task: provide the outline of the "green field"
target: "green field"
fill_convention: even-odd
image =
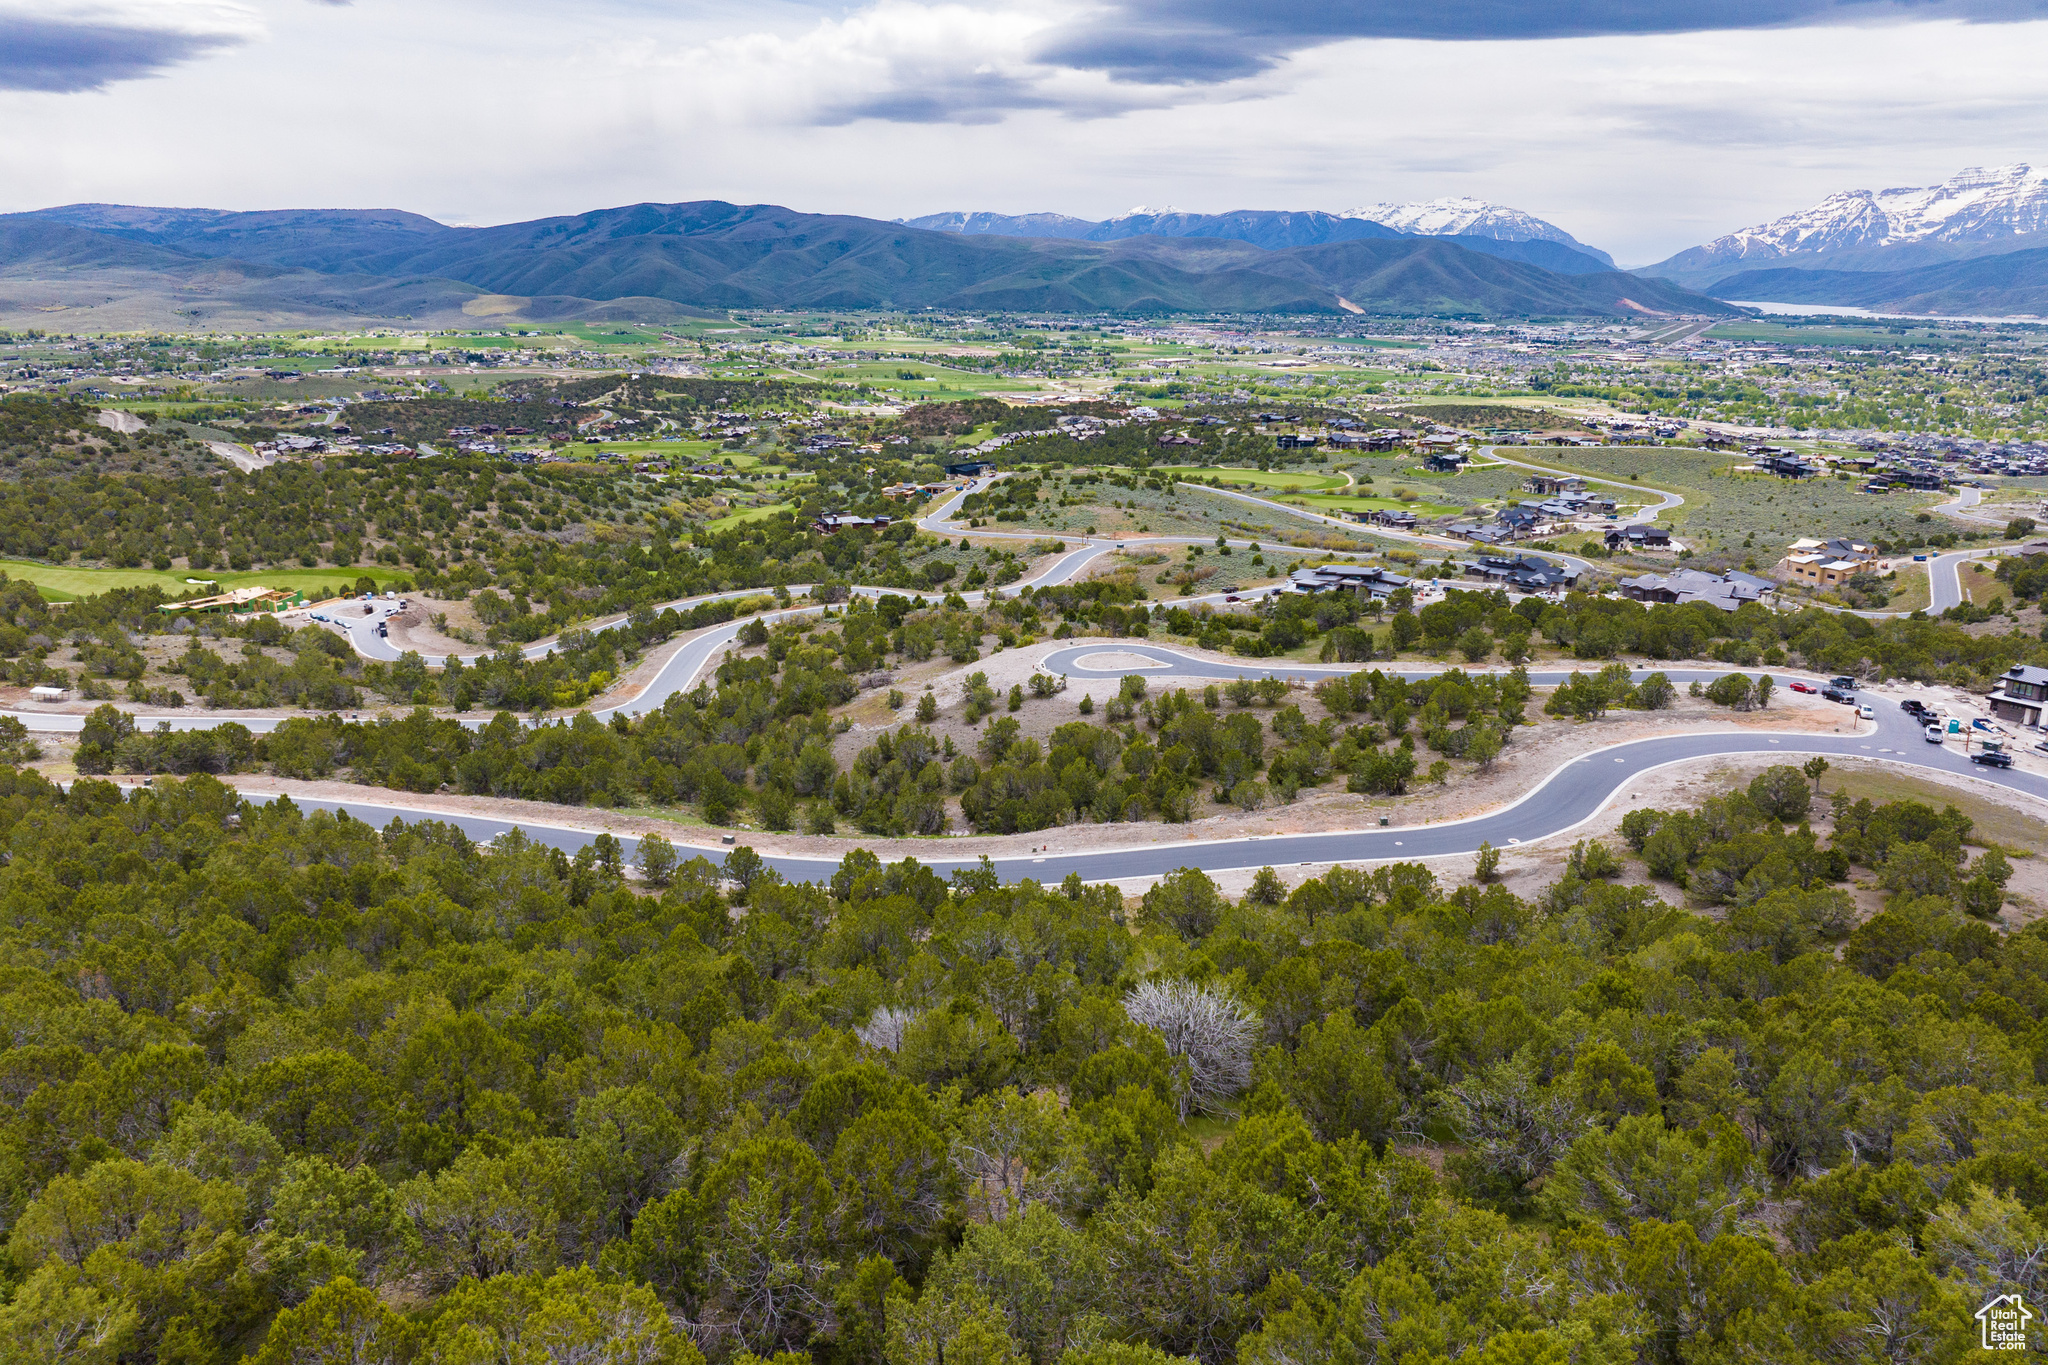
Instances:
[[[0,559],[0,570],[10,579],[34,583],[48,600],[72,600],[119,588],[156,586],[173,598],[195,593],[208,594],[251,585],[312,591],[336,586],[347,587],[367,575],[381,587],[408,575],[385,566],[360,566],[344,568],[231,571],[195,571],[109,568],[103,569],[48,565],[31,561]],[[185,583],[187,577],[208,579],[219,585],[217,589]]]
[[[981,372],[949,369],[930,361],[895,361],[822,365],[808,374],[819,378],[855,380],[872,388],[918,399],[956,398],[994,391],[1014,391],[1035,387],[1031,382]],[[921,377],[915,380],[898,379],[897,369],[916,370]]]
[[[1255,469],[1207,467],[1162,467],[1152,472],[1187,479],[1204,480],[1214,478],[1224,482],[1245,483],[1283,489],[1323,489],[1344,487],[1347,481],[1340,475],[1278,470],[1266,471]]]
[[[768,506],[742,510],[707,522],[704,529],[714,531],[725,529],[737,525],[767,518],[778,513],[795,510],[796,503],[784,503]]]
[[[1382,497],[1323,494],[1292,494],[1283,501],[1325,511],[1365,511],[1405,509],[1422,518],[1456,514],[1466,510],[1459,506],[1433,502]]]

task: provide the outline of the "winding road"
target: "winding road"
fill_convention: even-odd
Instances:
[[[1645,773],[1674,764],[1724,757],[1768,755],[1796,763],[1811,755],[1870,759],[1985,781],[2020,798],[2048,802],[2048,776],[1972,765],[1960,752],[1925,742],[1921,726],[1889,700],[1873,698],[1876,720],[1860,724],[1845,710],[1846,732],[1808,734],[1715,732],[1669,735],[1618,744],[1566,762],[1511,805],[1461,821],[1338,832],[1200,840],[1166,824],[1133,824],[1130,846],[1083,852],[1044,851],[995,859],[992,863],[1003,880],[1055,880],[1074,872],[1090,882],[1156,876],[1185,866],[1217,871],[1273,866],[1385,861],[1470,853],[1484,842],[1503,848],[1567,834],[1622,798]],[[1038,667],[1073,678],[1112,680],[1131,674],[1185,683],[1270,676],[1307,681],[1357,672],[1355,667],[1290,664],[1241,666],[1135,640],[1049,646]],[[579,826],[455,813],[391,792],[342,801],[292,797],[301,808],[340,810],[377,821],[430,819],[456,826],[481,842],[518,828],[540,843],[570,850],[589,844],[598,833]],[[601,719],[656,710],[670,695],[689,690],[747,622],[739,619],[689,637],[634,698],[592,713]],[[1016,588],[1070,582],[1096,558],[1132,541],[1092,540],[1060,556]],[[396,659],[399,653],[374,632],[397,605],[377,598],[367,616],[337,620],[357,648],[370,657]],[[836,857],[770,854],[764,860],[787,879],[822,880],[839,865]],[[1942,606],[1944,574],[1957,601],[1955,566],[1981,552],[1965,551],[1940,556],[1930,564],[1937,610]],[[82,716],[21,711],[12,713],[37,731],[76,731]],[[957,494],[918,522],[925,530],[957,535],[950,518],[972,489]],[[943,874],[977,863],[944,856],[939,838],[927,863]],[[228,718],[214,714],[165,718],[176,729],[207,728]],[[1663,670],[1675,683],[1712,679],[1729,670]],[[1572,670],[1538,670],[1529,677],[1540,686],[1562,682]],[[1246,495],[1231,495],[1314,520],[1336,520]],[[680,844],[683,855],[722,856],[728,846]],[[974,528],[976,536],[1044,540],[1044,532],[1009,533]],[[805,604],[751,619],[777,619],[823,609]],[[756,588],[677,602],[679,608],[719,597],[759,596]],[[548,639],[526,647],[528,657],[542,657],[559,642]],[[241,721],[257,732],[275,728],[274,717]],[[1676,494],[1638,514],[1652,517],[1674,504]],[[852,591],[871,596],[901,590],[862,587]],[[1398,669],[1407,676],[1429,676],[1439,669]],[[1200,541],[1200,537],[1146,537],[1151,541]],[[267,802],[273,795],[251,790],[248,799]],[[1400,537],[1434,544],[1432,537]]]
[[[1376,862],[1472,853],[1484,842],[1501,849],[1567,834],[1631,793],[1634,784],[1654,769],[1705,759],[1768,756],[1796,764],[1811,756],[1870,759],[1985,781],[2014,795],[2048,803],[2048,777],[1975,765],[1953,749],[1926,743],[1921,726],[1888,699],[1875,699],[1876,721],[1854,726],[1846,733],[1809,734],[1718,732],[1671,735],[1616,744],[1570,760],[1511,805],[1461,821],[1337,832],[1200,840],[1168,824],[1133,824],[1130,846],[1091,851],[1027,853],[990,860],[1002,880],[1058,880],[1073,872],[1090,881],[1154,877],[1188,866],[1216,872],[1273,866]],[[1355,669],[1231,668],[1153,645],[1118,642],[1057,648],[1045,656],[1044,668],[1065,666],[1070,676],[1116,678],[1129,671],[1178,679],[1213,679],[1228,676],[1329,676]],[[572,851],[593,841],[597,832],[573,826],[460,814],[381,793],[364,799],[329,801],[293,797],[301,808],[339,810],[376,821],[432,819],[456,826],[485,842],[516,827],[540,843]],[[826,880],[839,863],[838,857],[766,854],[763,861],[790,880]],[[1082,657],[1111,652],[1140,654],[1156,666],[1096,670],[1080,666]],[[927,864],[943,875],[978,865],[978,860],[944,857],[944,839],[933,839]],[[683,842],[680,853],[720,858],[728,847]],[[1716,673],[1674,670],[1673,681],[1713,678]],[[1539,684],[1560,681],[1566,674],[1548,670],[1530,675]],[[267,802],[271,794],[251,791],[248,799]]]

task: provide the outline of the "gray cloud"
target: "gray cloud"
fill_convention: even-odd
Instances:
[[[244,41],[240,36],[222,33],[195,33],[120,23],[73,22],[60,19],[0,14],[0,90],[70,93],[98,90],[111,84],[155,75],[174,65]]]
[[[1121,0],[1104,20],[1065,32],[1036,55],[1054,65],[1104,72],[1119,80],[1202,85],[1256,74],[1296,51],[1334,41],[1368,38],[1438,41],[1528,40],[1910,21],[2016,22],[2048,17],[2048,0],[1729,0],[1707,5],[1695,0],[1363,0],[1254,0]]]
[[[973,125],[999,122],[1010,111],[1054,107],[1058,103],[1012,77],[988,72],[961,77],[942,75],[898,83],[896,88],[841,102],[827,103],[809,121],[818,126],[837,126],[868,119],[899,123],[943,123]]]

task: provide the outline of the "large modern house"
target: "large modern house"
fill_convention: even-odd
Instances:
[[[2048,709],[2048,668],[2022,665],[2011,669],[1999,679],[1996,687],[1987,700],[1990,710],[1998,718],[2022,725],[2037,728],[2041,725],[2044,709]]]
[[[1845,582],[1856,574],[1867,571],[1877,559],[1877,550],[1870,544],[1845,538],[1814,539],[1804,538],[1793,543],[1784,561],[1788,574],[1795,580],[1814,587],[1831,587]]]
[[[1396,590],[1410,586],[1410,578],[1379,568],[1352,564],[1330,563],[1294,570],[1287,589],[1296,592],[1315,592],[1335,588],[1359,592],[1375,598],[1384,598]]]
[[[1716,575],[1688,569],[1681,569],[1669,574],[1646,574],[1636,578],[1619,580],[1618,586],[1625,596],[1638,601],[1681,604],[1701,601],[1723,611],[1732,612],[1745,603],[1765,601],[1779,586],[1771,580],[1740,572]]]

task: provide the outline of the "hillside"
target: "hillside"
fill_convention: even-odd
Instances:
[[[1855,271],[1788,268],[1744,271],[1710,286],[1715,297],[1763,302],[1822,303],[1901,313],[1998,316],[2048,314],[2048,248],[2039,248],[1909,269],[1890,271]]]
[[[290,210],[245,212],[199,209],[167,209],[99,204],[75,204],[17,217],[67,224],[103,235],[156,245],[200,256],[223,257],[269,265],[321,271],[340,269],[363,256],[425,244],[439,237],[460,235],[469,229],[451,228],[423,216],[396,210]]]
[[[1105,242],[930,231],[867,219],[704,201],[679,204],[640,204],[489,228],[435,231],[409,216],[312,211],[233,215],[81,206],[0,220],[0,317],[62,306],[131,327],[152,308],[173,313],[182,324],[251,325],[257,316],[432,320],[454,317],[656,317],[694,309],[923,307],[1065,312],[1337,312],[1347,307],[1384,314],[1613,316],[1639,312],[1719,313],[1726,309],[1698,295],[1610,271],[1564,274],[1547,268],[1570,250],[1552,242],[1484,243],[1484,253],[1457,239],[1379,235],[1268,250],[1226,235],[1170,237],[1146,234]],[[290,267],[213,254],[247,248]],[[1355,231],[1331,221],[1296,224],[1300,232]],[[1502,249],[1537,257],[1535,262],[1502,258]]]

